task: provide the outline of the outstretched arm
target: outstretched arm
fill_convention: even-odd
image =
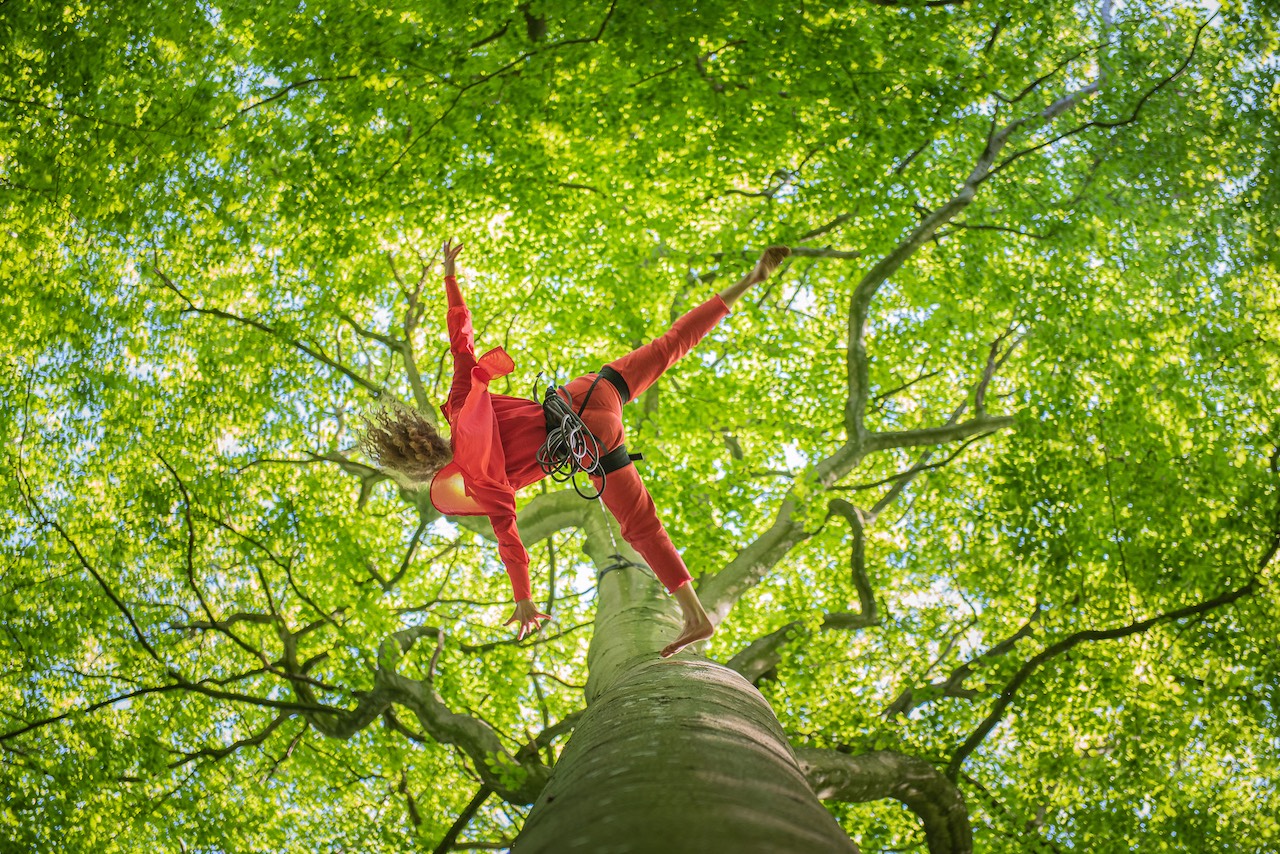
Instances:
[[[462,410],[471,387],[473,370],[478,364],[474,349],[474,334],[470,313],[465,304],[456,277],[456,261],[462,246],[447,239],[443,246],[445,284],[448,303],[447,316],[451,351],[454,358],[454,375],[446,411],[450,421]],[[519,536],[514,515],[496,514],[489,517],[499,544],[499,553],[512,585],[516,605],[514,614],[506,623],[519,622],[519,639],[540,629],[540,620],[550,619],[548,615],[539,613],[532,601],[528,570],[529,556]],[[495,362],[506,362],[505,372],[510,370],[510,359],[499,347],[485,356],[486,363],[492,368]]]
[[[471,384],[471,371],[477,364],[474,349],[474,336],[470,313],[465,304],[456,279],[456,260],[462,245],[446,241],[444,245],[444,275],[448,307],[447,320],[450,342],[450,347],[454,362],[453,379],[448,399],[447,414],[451,421],[452,414],[459,411],[466,399]]]
[[[451,240],[446,240],[443,246],[444,259],[443,263],[449,309],[457,307],[466,308],[456,281],[456,260],[461,250],[463,244],[459,243],[455,245]]]
[[[531,589],[528,571],[529,556],[519,536],[515,517],[510,515],[492,515],[490,520],[499,544],[499,553],[512,585],[516,605],[514,615],[504,624],[519,623],[519,640],[528,634],[538,631],[541,619],[549,619],[548,615],[539,612],[531,599]]]

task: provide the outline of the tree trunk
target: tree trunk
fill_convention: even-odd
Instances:
[[[589,657],[591,676],[587,691],[588,706],[512,849],[519,854],[543,852],[639,852],[715,854],[719,852],[856,852],[856,847],[807,785],[777,718],[757,690],[734,671],[686,652],[673,659],[659,660],[657,652],[680,623],[671,600],[647,573],[631,569],[607,573],[601,581],[596,626]]]

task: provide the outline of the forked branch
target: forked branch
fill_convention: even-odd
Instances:
[[[922,823],[930,854],[970,854],[973,849],[971,828],[966,804],[960,790],[940,772],[924,760],[887,750],[854,756],[830,749],[798,748],[796,754],[798,763],[811,787],[820,799],[859,803],[888,799],[898,800],[915,813]]]
[[[866,572],[864,516],[866,512],[841,499],[834,499],[829,504],[829,514],[842,516],[849,523],[853,536],[850,558],[851,579],[859,599],[859,611],[825,613],[821,625],[821,629],[851,631],[880,625],[880,618],[874,592]],[[775,668],[781,659],[785,645],[809,633],[801,620],[791,622],[753,642],[731,659],[726,666],[738,672],[754,684]]]
[[[166,288],[179,297],[184,303],[183,313],[194,313],[219,318],[256,329],[286,344],[292,348],[340,373],[357,385],[365,389],[375,398],[382,395],[384,390],[353,370],[303,342],[293,338],[281,330],[263,321],[215,308],[208,308],[198,305],[176,286],[174,282],[154,264],[151,269],[161,280]]]
[[[1074,633],[1054,643],[1026,662],[1017,672],[998,697],[990,712],[953,755],[947,770],[948,778],[957,779],[965,761],[997,726],[1027,680],[1047,662],[1083,643],[1095,641],[1114,640],[1145,632],[1160,625],[1206,614],[1256,592],[1260,583],[1256,576],[1240,587],[1223,593],[1212,599],[1119,627],[1100,630],[1087,630]]]

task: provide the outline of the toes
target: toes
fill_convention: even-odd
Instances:
[[[682,633],[676,640],[661,651],[660,656],[664,658],[673,656],[692,644],[708,639],[714,632],[714,627],[709,626],[704,629],[697,629]]]

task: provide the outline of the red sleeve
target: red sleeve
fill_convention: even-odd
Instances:
[[[498,540],[499,553],[511,582],[515,601],[531,599],[531,588],[528,569],[529,563],[529,556],[519,536],[514,515],[491,515],[490,520]]]
[[[460,307],[465,308],[465,304],[463,299],[455,276],[446,276],[444,280],[449,308]]]
[[[442,409],[447,420],[452,423],[453,415],[460,410],[467,397],[471,383],[471,371],[477,363],[474,351],[474,334],[470,313],[463,300],[455,276],[446,276],[445,281],[448,304],[447,323],[454,366],[453,378],[447,404]]]

